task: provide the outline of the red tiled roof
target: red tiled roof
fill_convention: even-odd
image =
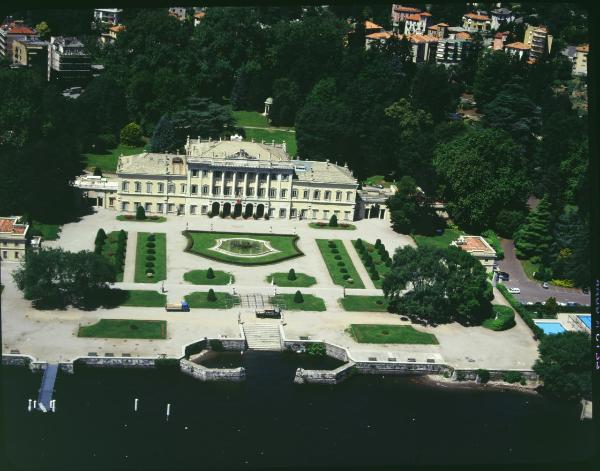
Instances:
[[[420,16],[425,16],[430,17],[432,16],[431,13],[427,12],[424,12],[420,13]]]
[[[470,34],[466,32],[460,32],[456,34],[455,37],[457,39],[471,40],[472,38]]]
[[[406,16],[405,20],[406,19],[408,21],[421,21],[421,15],[419,14],[411,14],[413,15]]]
[[[438,25],[434,25],[427,28],[430,30],[432,30],[437,31],[438,29]]]
[[[515,42],[504,46],[507,48],[522,50],[528,50],[531,48],[528,45],[521,42]]]
[[[581,45],[576,47],[576,51],[579,52],[583,52],[588,53],[589,51],[589,44],[583,44]]]
[[[409,7],[397,6],[394,11],[398,12],[399,13],[418,13],[421,11],[417,8]]]
[[[201,12],[196,12],[194,15],[195,18],[200,19],[204,18],[206,14],[205,12],[199,11]]]
[[[416,43],[429,43],[438,42],[438,38],[433,36],[427,36],[418,34],[408,35],[407,37],[411,42]]]
[[[0,233],[24,234],[26,229],[26,225],[16,224],[17,218],[13,217],[6,217],[4,218],[0,218]]]
[[[377,32],[366,35],[365,37],[371,39],[387,39],[391,37],[392,36],[391,33],[384,31],[382,32]]]
[[[110,30],[116,33],[120,32],[125,30],[127,28],[123,25],[117,25],[109,28],[109,30]]]
[[[365,27],[365,29],[383,29],[382,26],[376,24],[368,20],[366,20],[364,25]]]
[[[489,21],[490,19],[488,16],[476,14],[477,13],[468,13],[463,16],[464,17],[469,18],[476,21]]]
[[[37,35],[37,32],[33,29],[27,26],[23,25],[9,25],[7,29],[8,34],[32,35]]]
[[[14,221],[11,219],[0,219],[0,232],[12,232]]]

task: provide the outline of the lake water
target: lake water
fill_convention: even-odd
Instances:
[[[175,370],[85,369],[74,375],[60,374],[56,384],[56,414],[27,413],[27,398],[36,398],[41,376],[25,368],[3,367],[3,434],[9,459],[22,466],[64,469],[115,468],[201,469],[232,468],[251,469],[264,466],[360,466],[449,463],[504,463],[528,461],[562,461],[588,457],[593,443],[592,422],[579,422],[580,405],[558,403],[535,395],[494,390],[437,388],[420,377],[356,376],[337,386],[296,385],[292,383],[296,366],[294,357],[271,353],[248,352],[243,358],[248,380],[238,384],[200,382]],[[166,405],[171,402],[171,419],[165,419]],[[133,412],[133,400],[139,398],[139,412]]]

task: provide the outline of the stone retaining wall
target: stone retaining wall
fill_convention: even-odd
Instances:
[[[333,370],[307,370],[300,368],[297,369],[295,374],[294,383],[299,384],[337,384],[341,382],[355,371],[355,365],[353,362],[349,362]]]
[[[13,366],[28,366],[35,361],[33,358],[25,355],[3,354],[1,359],[2,365]]]
[[[245,368],[242,367],[226,369],[212,368],[207,368],[202,365],[196,364],[184,358],[180,360],[180,369],[182,372],[202,381],[230,381],[239,382],[245,380]]]
[[[389,362],[356,362],[356,370],[362,374],[442,374],[450,370],[448,366],[444,364],[421,363]]]
[[[490,381],[501,381],[504,374],[508,372],[517,372],[521,373],[524,379],[528,381],[535,382],[539,381],[539,376],[534,371],[530,370],[508,370],[488,370],[490,374]],[[467,369],[454,369],[451,378],[455,380],[457,379],[457,375],[459,372],[464,374],[464,381],[475,381],[477,378],[477,370]]]
[[[79,364],[84,364],[91,367],[102,367],[125,368],[152,368],[156,367],[156,362],[157,358],[144,358],[122,357],[80,357],[75,359],[72,365],[76,363]]]

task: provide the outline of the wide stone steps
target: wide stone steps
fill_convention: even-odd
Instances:
[[[282,349],[280,333],[278,324],[270,323],[245,323],[243,326],[244,333],[249,349],[256,350],[277,351],[281,351]]]

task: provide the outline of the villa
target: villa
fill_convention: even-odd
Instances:
[[[36,248],[40,246],[41,240],[40,236],[34,237],[29,240],[28,233],[30,227],[28,224],[21,222],[21,217],[17,216],[11,216],[9,217],[0,217],[0,260],[5,261],[19,261],[24,257],[28,246]]]
[[[452,242],[451,245],[458,247],[477,258],[484,267],[488,273],[492,273],[496,259],[496,252],[484,238],[480,236],[470,236],[460,236],[457,240]]]
[[[281,144],[242,141],[241,137],[233,136],[230,141],[216,140],[187,139],[185,155],[149,153],[120,157],[117,170],[118,189],[112,194],[107,194],[102,201],[104,207],[108,196],[109,206],[133,214],[141,205],[148,214],[181,214],[288,219],[328,220],[334,215],[341,221],[351,221],[355,218],[358,182],[346,165],[340,165],[326,161],[294,160],[287,154],[285,141]],[[116,195],[113,205],[110,199]]]

